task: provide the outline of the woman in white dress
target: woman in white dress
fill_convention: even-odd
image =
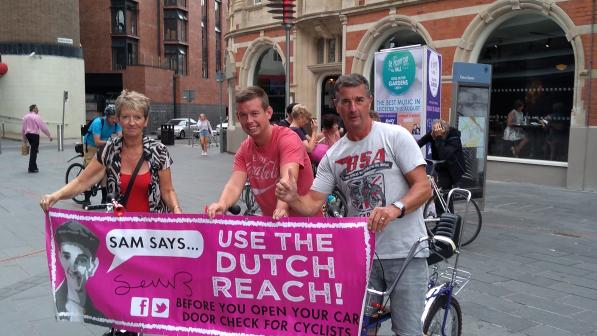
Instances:
[[[523,148],[525,147],[528,142],[528,139],[524,131],[520,125],[524,124],[524,113],[523,115],[524,103],[520,100],[516,100],[514,103],[514,109],[508,114],[507,121],[507,125],[504,131],[503,139],[512,143],[511,150],[514,157],[518,157]]]

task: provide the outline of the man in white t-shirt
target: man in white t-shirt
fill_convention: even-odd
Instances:
[[[431,197],[431,188],[426,175],[424,159],[416,141],[408,131],[400,126],[374,122],[369,115],[372,100],[368,82],[361,74],[342,75],[335,83],[335,106],[344,122],[348,134],[331,147],[319,164],[316,178],[309,193],[303,196],[298,196],[296,180],[284,177],[276,186],[276,195],[295,211],[303,215],[311,215],[321,208],[327,197],[337,186],[346,196],[349,216],[367,216],[370,230],[376,231],[376,254],[369,286],[383,291],[392,284],[410,248],[417,239],[427,235],[423,219],[421,206]],[[391,295],[391,310],[399,313],[392,315],[392,330],[399,335],[422,335],[421,318],[424,308],[427,280],[426,252],[418,254],[408,266],[397,287]]]

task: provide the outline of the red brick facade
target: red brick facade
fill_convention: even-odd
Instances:
[[[199,105],[219,105],[219,86],[216,80],[216,44],[214,0],[207,0],[208,8],[208,78],[202,78],[202,57],[201,6],[199,1],[186,0],[187,7],[178,6],[187,16],[187,42],[182,44],[187,46],[187,73],[175,76],[177,93],[173,93],[173,83],[174,71],[167,68],[166,58],[164,53],[165,45],[169,43],[164,41],[164,1],[131,1],[138,5],[137,34],[131,38],[138,40],[138,65],[128,65],[124,70],[114,70],[112,63],[112,16],[110,0],[80,0],[81,37],[84,53],[86,74],[122,74],[123,88],[137,90],[146,94],[156,103],[185,105],[186,101],[182,98],[185,90],[195,90],[195,98],[192,104]],[[225,63],[226,49],[224,39],[227,29],[226,19],[228,5],[227,0],[223,0],[221,4],[222,10],[222,72]],[[224,85],[224,96],[226,96],[226,85]]]

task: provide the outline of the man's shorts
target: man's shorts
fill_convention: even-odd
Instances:
[[[83,145],[87,148],[86,149],[84,153],[84,165],[86,168],[91,161],[96,155],[97,151],[97,147],[95,147],[87,145]]]

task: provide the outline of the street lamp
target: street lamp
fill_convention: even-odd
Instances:
[[[290,31],[294,25],[295,16],[294,18],[295,8],[294,0],[270,0],[266,6],[272,9],[267,12],[274,14],[273,18],[277,20],[281,18],[285,33],[285,43],[286,55],[285,70],[286,74],[285,79],[285,107],[290,103]]]
[[[221,71],[217,71],[216,74],[216,80],[219,84],[219,92],[220,106],[219,113],[220,127],[219,134],[220,152],[223,153],[226,151],[224,139],[224,129],[223,125],[224,121],[223,96],[223,91],[224,73]]]

